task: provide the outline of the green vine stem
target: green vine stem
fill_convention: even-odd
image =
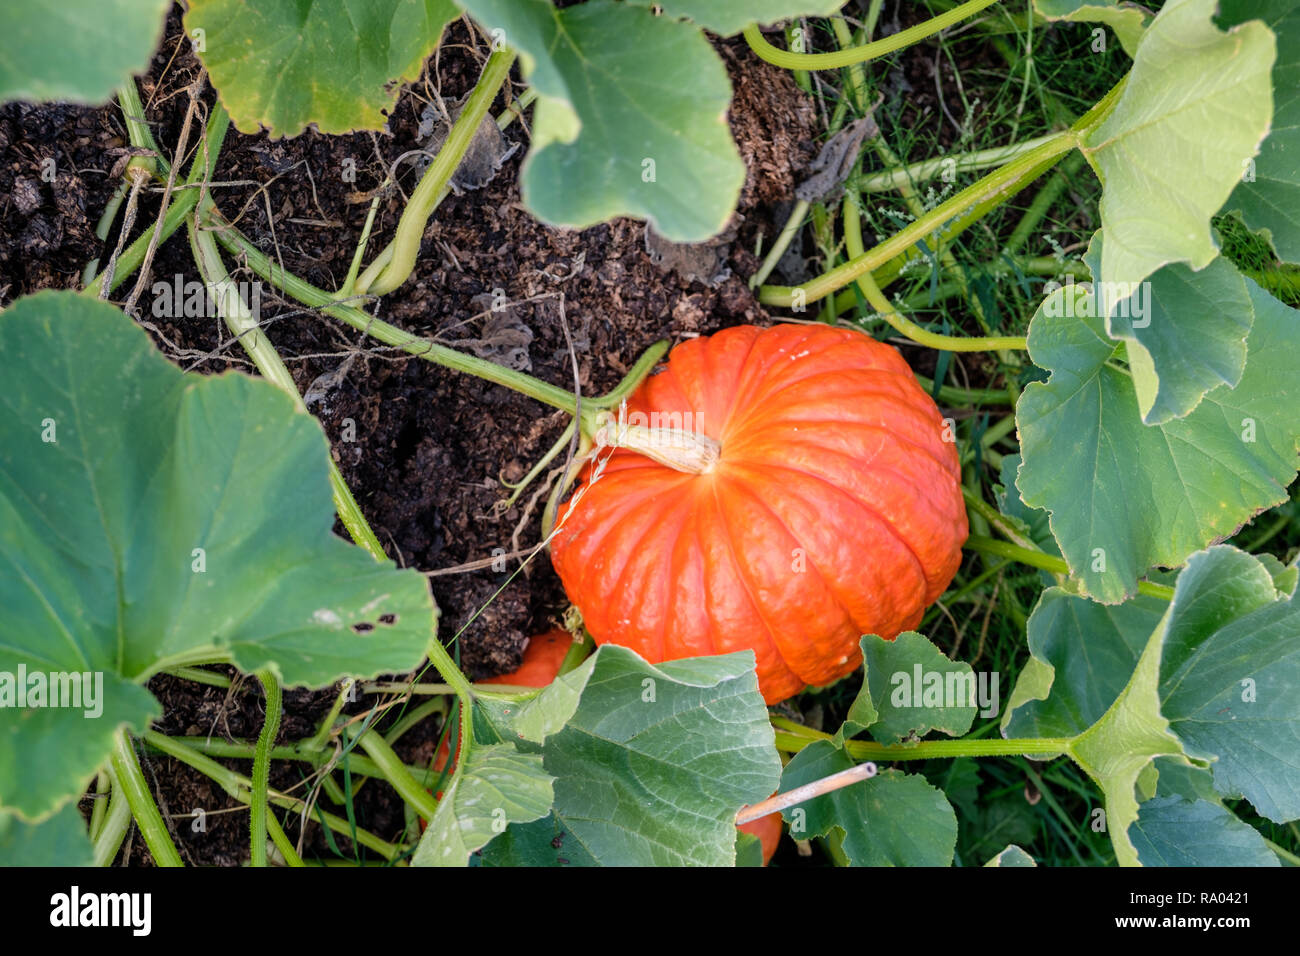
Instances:
[[[964,213],[972,213],[976,219],[1008,199],[1038,175],[1044,165],[1054,163],[1077,145],[1076,135],[1067,131],[1053,136],[1046,142],[976,182],[870,250],[851,258],[845,263],[798,287],[765,286],[760,289],[759,299],[763,304],[788,307],[816,302],[854,281],[863,274],[880,268]]]
[[[1039,146],[977,181],[885,241],[824,274],[798,287],[763,286],[758,292],[762,304],[787,307],[815,302],[857,280],[860,275],[889,266],[900,272],[908,259],[915,255],[911,248],[939,230],[946,241],[1015,195],[1080,144],[1085,133],[1102,120],[1114,107],[1126,83],[1122,80],[1068,130],[1054,134]],[[875,277],[878,285],[888,282],[887,274]]]
[[[256,741],[211,739],[205,736],[174,736],[168,738],[201,754],[215,758],[251,760],[255,757],[257,745]],[[316,768],[323,767],[335,759],[334,750],[313,750],[306,740],[270,747],[269,754],[271,760],[285,760],[306,763]],[[370,758],[354,752],[347,754],[352,776],[367,778],[384,776],[379,767]],[[407,771],[414,773],[419,772],[423,768],[407,766]]]
[[[260,670],[255,674],[263,687],[265,695],[265,719],[256,747],[253,765],[250,813],[250,838],[251,866],[265,868],[267,856],[267,808],[269,785],[270,753],[278,733],[281,718],[282,698],[280,683],[270,670]]]
[[[863,192],[887,192],[897,190],[904,186],[914,186],[933,178],[943,172],[959,172],[980,171],[1002,165],[1032,151],[1051,139],[1054,133],[1006,146],[995,147],[944,157],[938,157],[893,167],[879,172],[862,175],[849,181],[852,187]]]
[[[277,352],[244,302],[238,288],[228,275],[212,235],[197,224],[205,206],[211,203],[211,197],[206,197],[188,226],[191,248],[200,273],[219,306],[219,311],[227,326],[253,360],[261,375],[289,395],[299,413],[308,414],[306,406],[291,375]],[[387,556],[362,513],[333,456],[328,456],[329,479],[337,513],[353,540],[378,560],[385,560]]]
[[[870,271],[864,271],[856,279],[858,287],[873,309],[898,332],[918,344],[935,349],[960,352],[987,351],[1006,349],[1027,349],[1027,342],[1024,337],[1006,336],[978,337],[951,336],[930,332],[901,315],[879,288]],[[863,253],[859,211],[856,204],[850,199],[844,202],[844,228],[846,248],[850,257],[861,257]]]
[[[749,282],[750,289],[754,289],[762,285],[774,269],[779,261],[802,226],[809,209],[809,201],[800,199],[796,201],[780,233],[764,258],[758,270],[751,278]]]
[[[378,731],[371,728],[351,737],[364,750],[380,771],[384,779],[397,791],[398,795],[427,821],[431,821],[437,809],[437,802],[429,792],[409,771],[388,742]]]
[[[501,87],[506,82],[516,53],[507,47],[491,54],[480,77],[442,147],[422,177],[402,214],[389,252],[385,249],[375,263],[387,258],[387,264],[378,271],[368,267],[357,280],[356,291],[361,294],[383,295],[404,284],[413,271],[424,230],[430,217],[447,189],[450,180]]]
[[[1014,544],[1028,550],[1038,550],[1033,541],[1016,530],[1004,515],[969,488],[963,486],[962,490],[967,506],[982,517],[986,522]],[[1063,579],[1058,577],[1058,583],[1063,583]]]
[[[988,740],[963,738],[955,740],[925,740],[905,745],[888,745],[867,741],[850,740],[845,742],[846,752],[855,759],[888,762],[965,757],[993,757],[1026,756],[1046,758],[1068,755],[1073,738],[1037,738]],[[777,749],[789,753],[796,753],[818,740],[831,740],[831,735],[815,731],[806,735],[776,728],[775,735]]]
[[[1018,545],[986,537],[971,535],[963,546],[973,551],[1009,558],[1018,562],[1054,573],[1068,576],[1070,572],[1068,564],[1064,559]],[[1139,579],[1137,583],[1137,593],[1167,600],[1172,600],[1175,590],[1171,587]]]
[[[118,100],[129,141],[136,148],[149,151],[153,156],[134,157],[131,163],[136,163],[152,176],[165,181],[170,171],[170,164],[162,153],[145,118],[145,111],[134,78],[130,78],[118,88]]]
[[[147,731],[143,738],[149,746],[182,762],[217,782],[230,797],[244,804],[250,804],[252,783],[248,778],[228,769],[185,743],[154,731]],[[396,861],[406,852],[404,848],[390,843],[342,818],[317,808],[312,811],[316,819],[335,832],[375,851],[388,860]],[[308,809],[304,801],[273,791],[268,791],[269,802],[281,807],[300,812]],[[267,823],[273,834],[279,826],[273,815],[268,815]]]
[[[110,865],[116,857],[123,841],[132,817],[131,808],[122,789],[117,783],[115,776],[110,769],[105,771],[111,789],[106,815],[99,830],[93,837],[93,865],[97,867],[105,867]]]
[[[156,864],[160,867],[182,867],[183,863],[150,791],[139,764],[131,738],[124,728],[115,733],[111,764],[116,783],[115,789],[121,789]]]
[[[96,774],[95,796],[92,802],[92,808],[88,828],[88,834],[93,843],[102,829],[107,812],[110,792],[109,775],[107,769],[102,769]]]
[[[183,224],[198,203],[201,184],[209,181],[204,156],[210,157],[214,164],[229,126],[229,116],[219,102],[210,115],[204,143],[197,154],[183,184],[175,190],[159,232],[159,246]],[[147,232],[131,243],[118,259],[111,281],[106,292],[112,292],[142,265],[152,241],[152,232]],[[99,298],[103,290],[104,276],[102,272],[82,291],[89,298]]]
[[[957,8],[895,34],[856,48],[814,54],[790,52],[771,45],[762,35],[757,25],[751,24],[744,29],[744,37],[751,48],[761,59],[780,67],[792,70],[821,70],[836,69],[887,55],[920,41],[991,6],[997,0],[969,0]]]

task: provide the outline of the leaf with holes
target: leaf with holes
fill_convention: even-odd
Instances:
[[[319,425],[273,385],[237,373],[210,377],[183,373],[164,359],[141,330],[121,310],[71,293],[44,293],[21,300],[0,315],[0,377],[8,384],[0,398],[0,700],[0,810],[40,820],[75,796],[108,755],[113,735],[122,725],[141,732],[161,709],[143,685],[163,668],[209,661],[231,662],[246,672],[269,667],[288,685],[323,686],[342,676],[402,672],[418,664],[435,632],[435,613],[426,581],[416,571],[398,571],[334,536],[327,444]]]

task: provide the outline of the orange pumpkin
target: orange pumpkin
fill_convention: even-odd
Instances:
[[[777,850],[783,831],[782,815],[779,811],[759,818],[748,823],[738,825],[738,829],[759,838],[762,849],[763,866],[768,865]]]
[[[529,638],[520,667],[514,672],[485,680],[479,683],[537,687],[545,687],[553,681],[573,641],[573,634],[562,629],[556,628],[544,634]]]
[[[968,528],[960,486],[959,457],[949,429],[897,350],[857,332],[822,325],[740,326],[678,345],[662,371],[646,379],[602,437],[621,447],[596,455],[557,520],[551,560],[596,642],[629,646],[651,662],[751,649],[756,654],[759,688],[769,704],[845,676],[860,664],[859,637],[870,632],[889,639],[919,623],[926,607],[942,594],[958,568]]]

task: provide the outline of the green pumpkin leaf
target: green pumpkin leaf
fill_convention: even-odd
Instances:
[[[960,736],[968,731],[981,704],[980,683],[969,664],[951,660],[921,634],[908,631],[890,642],[871,634],[861,639],[865,675],[863,684],[844,724],[833,739],[837,745],[867,727],[877,742],[890,744],[908,740],[918,740],[934,729],[953,736]],[[996,675],[992,675],[991,691],[991,701],[997,701]]]
[[[735,818],[738,809],[771,796],[780,780],[780,765],[766,708],[758,692],[752,651],[650,665],[629,649],[605,644],[587,662],[578,706],[561,731],[549,730],[541,747],[544,771],[555,778],[552,818],[510,828],[484,849],[486,865],[510,865],[527,860],[532,865],[735,865]]]
[[[16,3],[6,7],[4,30],[0,32],[0,100],[57,101],[97,104],[109,101],[117,87],[146,70],[162,35],[170,0],[61,0],[57,3],[32,4]]]
[[[467,866],[470,856],[504,831],[509,823],[526,823],[549,816],[553,798],[552,779],[543,769],[541,755],[522,753],[508,744],[476,745],[442,796],[412,860],[413,866]]]
[[[70,803],[40,823],[25,823],[13,813],[0,813],[0,867],[83,867],[93,865],[93,848],[88,836],[86,824],[76,806]]]
[[[1134,3],[1122,2],[1118,0],[1034,0],[1035,10],[1048,20],[1056,20],[1105,23],[1113,29],[1123,48],[1130,57],[1135,56],[1150,16],[1143,8]]]
[[[383,129],[387,113],[396,103],[400,84],[418,79],[424,59],[437,47],[445,25],[459,14],[451,0],[314,0],[305,4],[296,0],[191,0],[184,22],[191,37],[199,30],[199,55],[237,129],[252,134],[265,126],[273,137],[296,136],[312,123],[323,133],[344,133],[362,129]]]
[[[1280,867],[1280,863],[1258,832],[1220,805],[1202,800],[1192,801],[1180,796],[1156,797],[1142,804],[1137,820],[1129,830],[1142,866],[1202,867],[1253,866]]]
[[[1186,767],[1188,757],[1211,767],[1215,791],[1227,797],[1245,796],[1261,814],[1281,823],[1300,816],[1300,774],[1295,757],[1300,751],[1300,722],[1290,690],[1300,678],[1300,615],[1291,596],[1278,591],[1267,564],[1226,545],[1193,554],[1177,581],[1174,598],[1161,615],[1157,598],[1141,598],[1110,608],[1052,588],[1044,593],[1029,620],[1030,661],[1012,693],[1003,725],[1004,736],[1073,738],[1068,751],[1099,782],[1107,796],[1107,823],[1121,863],[1138,859],[1126,833],[1138,809],[1133,791],[1144,771],[1158,771],[1157,783],[1145,782],[1143,793],[1204,801],[1208,796],[1205,771]],[[1149,764],[1161,752],[1175,758]]]
[[[406,671],[420,662],[437,622],[427,584],[416,571],[398,571],[334,536],[326,441],[319,425],[271,384],[236,374],[208,377],[182,373],[154,348],[145,332],[114,307],[70,293],[42,293],[19,301],[0,315],[0,408],[0,701],[23,684],[4,675],[83,674],[96,699],[79,707],[31,706],[0,706],[0,806],[32,819],[43,817],[77,794],[108,755],[116,728],[144,729],[161,711],[143,684],[163,668],[202,661],[229,661],[247,672],[269,667],[287,685],[325,686],[337,678]]]
[[[1272,73],[1274,104],[1272,127],[1254,164],[1229,198],[1225,208],[1239,211],[1247,225],[1268,235],[1279,256],[1290,263],[1300,262],[1300,162],[1296,158],[1300,153],[1300,0],[1220,0],[1220,18],[1225,26],[1233,26],[1254,19],[1261,19],[1276,33],[1277,57]]]
[[[1276,53],[1273,33],[1260,22],[1246,23],[1225,34],[1212,23],[1217,0],[1169,0],[1147,29],[1138,48],[1126,85],[1112,113],[1086,136],[1082,149],[1105,185],[1100,210],[1106,240],[1100,278],[1109,285],[1138,283],[1169,262],[1186,262],[1199,271],[1218,255],[1209,221],[1233,192],[1269,128],[1273,112],[1271,72]]]
[[[1011,844],[983,865],[986,867],[1001,868],[1013,868],[1036,867],[1036,863],[1030,855],[1019,846]]]
[[[1179,579],[1162,668],[1163,709],[1190,756],[1212,761],[1215,789],[1225,797],[1245,796],[1260,814],[1280,824],[1300,817],[1300,713],[1295,706],[1295,688],[1300,685],[1300,607],[1292,595],[1280,595],[1266,566],[1252,556],[1221,545],[1193,557]]]
[[[503,41],[521,51],[526,77],[540,95],[534,112],[531,148],[522,171],[523,202],[537,217],[560,226],[585,227],[620,215],[648,219],[663,238],[678,242],[702,241],[722,230],[733,210],[746,174],[725,119],[732,91],[724,66],[698,28],[633,5],[596,0],[560,10],[548,0],[461,0],[484,27],[504,30]]]
[[[1093,312],[1107,315],[1106,326],[1109,336],[1126,341],[1129,366],[1143,424],[1161,424],[1187,415],[1198,405],[1205,394],[1220,385],[1237,386],[1243,372],[1247,356],[1246,342],[1255,314],[1245,280],[1230,261],[1221,256],[1196,273],[1183,264],[1165,266],[1155,272],[1134,295],[1109,303],[1095,295]],[[1097,232],[1084,259],[1095,276],[1100,274],[1102,232]]]
[[[1231,533],[1254,515],[1287,499],[1286,486],[1296,476],[1300,420],[1300,386],[1294,373],[1294,356],[1300,353],[1300,316],[1246,280],[1256,317],[1247,340],[1248,360],[1237,387],[1215,387],[1186,417],[1150,427],[1142,423],[1132,374],[1116,364],[1116,343],[1105,334],[1102,320],[1088,315],[1087,292],[1068,286],[1049,296],[1031,323],[1028,344],[1032,360],[1053,373],[1047,383],[1030,383],[1016,408],[1023,457],[1016,484],[1025,503],[1049,511],[1052,531],[1072,572],[1089,595],[1113,604],[1135,593],[1137,579],[1154,565],[1177,567],[1194,551]]]
[[[867,779],[801,803],[782,812],[794,839],[829,836],[834,832],[842,833],[843,849],[853,866],[946,866],[952,863],[957,835],[957,819],[943,792],[929,784],[923,776],[886,769]],[[854,767],[848,755],[829,741],[819,740],[799,751],[787,765],[781,779],[781,793]]]

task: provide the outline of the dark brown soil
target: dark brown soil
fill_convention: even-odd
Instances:
[[[445,200],[428,227],[412,281],[383,300],[376,313],[404,328],[499,360],[483,330],[493,295],[505,295],[514,343],[523,335],[530,374],[569,388],[574,378],[560,310],[573,338],[582,390],[589,395],[610,390],[642,352],[660,337],[676,340],[740,323],[768,321],[747,287],[760,231],[769,243],[784,221],[776,211],[817,149],[815,110],[787,73],[758,61],[740,41],[718,43],[736,86],[730,122],[749,171],[724,264],[731,276],[715,287],[660,270],[646,254],[643,224],[624,219],[578,232],[544,226],[522,209],[517,185],[522,147],[487,187]],[[537,545],[542,500],[529,510],[530,492],[503,513],[504,480],[519,480],[559,437],[567,417],[503,388],[385,349],[343,325],[278,298],[267,286],[261,302],[263,321],[302,390],[347,365],[312,406],[331,440],[334,455],[380,541],[399,564],[433,572]],[[373,194],[395,158],[415,146],[420,113],[436,88],[445,101],[462,97],[476,80],[484,54],[458,24],[445,40],[436,71],[402,95],[386,133],[280,140],[230,131],[221,154],[213,192],[223,213],[287,268],[322,288],[339,288],[347,272]],[[13,104],[0,109],[0,305],[43,288],[78,288],[84,263],[103,252],[93,230],[112,191],[127,142],[119,110]],[[444,641],[452,640],[469,675],[483,678],[515,667],[526,636],[546,629],[564,613],[566,598],[544,554],[519,575],[486,569],[431,576]],[[155,754],[145,761],[184,856],[199,865],[235,865],[247,858],[247,814],[210,779],[170,759]],[[160,247],[138,307],[158,346],[183,367],[206,373],[251,366],[217,319],[155,317],[151,284],[199,278],[181,234]],[[150,684],[166,710],[160,731],[225,739],[255,739],[263,720],[261,687],[246,679],[230,691],[162,676]],[[175,14],[141,91],[156,138],[170,152],[179,137],[198,70]],[[367,829],[387,839],[405,828],[402,803],[384,786],[363,789],[356,810]],[[309,736],[327,710],[334,692],[286,692],[281,741]],[[399,752],[411,762],[431,759],[439,722],[427,720],[400,739]],[[390,238],[405,201],[396,192],[380,200],[371,254]],[[276,762],[271,784],[288,790],[302,780],[296,766]],[[145,193],[133,234],[152,228],[159,198]],[[188,148],[195,148],[213,92],[204,85]],[[135,865],[149,860],[138,838],[122,852]],[[309,847],[330,855],[319,826],[310,826]],[[183,814],[206,810],[206,830],[198,832]],[[526,139],[518,121],[506,131],[512,142]],[[417,178],[409,168],[400,182],[408,194]],[[112,298],[121,303],[134,285],[134,276]],[[247,775],[248,761],[225,761]],[[53,159],[53,182],[41,179]]]

